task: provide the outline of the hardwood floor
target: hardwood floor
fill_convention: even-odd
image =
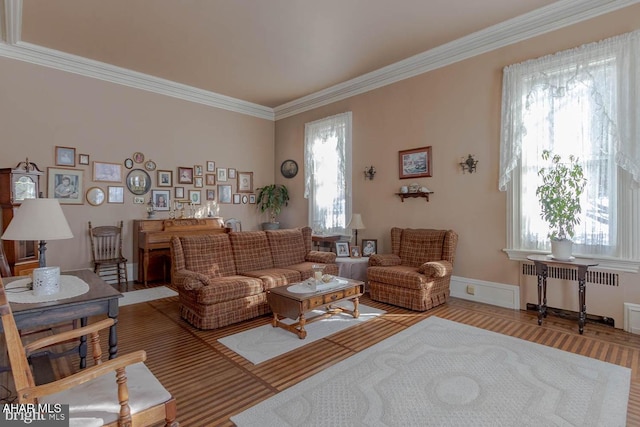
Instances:
[[[628,425],[640,425],[640,382],[638,378],[640,361],[640,336],[631,334],[603,325],[588,323],[582,336],[578,334],[576,321],[549,316],[541,327],[537,325],[535,313],[505,309],[453,298],[446,304],[422,314],[376,302],[365,296],[360,302],[388,311],[384,316],[358,325],[258,365],[252,364],[217,342],[218,338],[268,323],[271,317],[265,316],[216,330],[205,331],[197,330],[179,318],[177,297],[121,307],[118,326],[120,355],[143,348],[147,353],[147,365],[177,400],[179,420],[182,426],[231,426],[230,417],[344,359],[430,316],[435,316],[478,327],[631,368],[632,380],[627,417]],[[59,375],[71,369],[68,365],[60,365],[55,367]],[[11,386],[4,373],[1,378],[5,386]],[[76,360],[71,360],[72,366],[77,366]]]

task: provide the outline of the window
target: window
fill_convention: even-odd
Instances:
[[[640,62],[637,58],[640,46],[640,31],[545,57],[506,67],[503,78],[502,124],[499,188],[508,194],[508,210],[507,251],[512,259],[523,259],[526,254],[550,250],[547,225],[540,216],[540,208],[535,192],[540,182],[537,171],[548,164],[541,157],[542,150],[549,150],[565,159],[572,154],[580,159],[588,183],[581,201],[582,214],[573,238],[575,254],[607,261],[609,267],[637,271],[638,262],[624,262],[640,260],[640,245],[631,237],[639,234],[640,134],[640,97]]]
[[[309,204],[309,224],[315,233],[336,234],[349,235],[346,229],[347,221],[351,213],[351,125],[352,113],[348,112],[305,124],[305,196]]]

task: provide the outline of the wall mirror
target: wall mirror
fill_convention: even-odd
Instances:
[[[87,190],[86,197],[88,203],[94,206],[98,206],[105,202],[105,193],[101,188],[97,187],[92,187]]]
[[[129,172],[127,176],[126,183],[128,190],[135,195],[144,195],[150,190],[151,186],[151,179],[149,175],[145,170],[139,169],[134,169]]]

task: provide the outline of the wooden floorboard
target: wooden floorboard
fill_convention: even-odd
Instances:
[[[587,323],[583,336],[577,333],[577,321],[550,316],[538,327],[536,312],[513,310],[452,298],[444,305],[424,313],[420,313],[372,301],[365,295],[360,302],[388,312],[381,317],[345,330],[258,365],[254,365],[217,342],[218,338],[270,323],[270,316],[264,316],[215,330],[203,331],[194,328],[179,318],[177,297],[121,307],[118,326],[118,346],[120,355],[143,348],[147,353],[147,365],[177,400],[178,419],[183,427],[196,426],[231,426],[230,417],[369,347],[430,316],[435,316],[624,366],[632,369],[632,381],[627,414],[628,426],[640,426],[640,336],[599,324]],[[74,370],[77,365],[77,355],[54,363],[56,375],[62,375]],[[12,389],[12,382],[4,372],[0,377],[3,386]],[[107,348],[106,337],[103,337],[103,350]],[[1,360],[6,363],[6,356],[0,356]]]

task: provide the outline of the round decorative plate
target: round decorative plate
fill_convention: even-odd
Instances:
[[[145,169],[147,169],[149,171],[154,171],[156,168],[156,164],[154,161],[150,160],[148,160],[145,164]]]
[[[284,177],[288,178],[292,178],[296,176],[298,172],[298,164],[293,160],[289,159],[284,161],[281,165],[281,172]]]

